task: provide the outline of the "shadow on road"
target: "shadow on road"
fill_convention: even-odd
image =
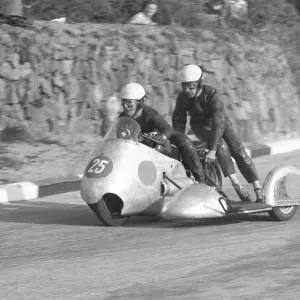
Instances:
[[[125,227],[155,227],[160,228],[185,228],[194,227],[217,226],[223,226],[240,223],[247,222],[270,222],[271,220],[268,215],[264,214],[265,215],[257,215],[231,216],[220,218],[216,218],[197,220],[176,220],[170,221],[162,220],[158,217],[135,217],[130,219],[127,223],[122,226]]]
[[[85,226],[101,226],[101,223],[87,205],[79,205],[63,203],[59,203],[36,201],[17,201],[19,202],[8,203],[0,205],[0,222],[15,223],[38,224],[55,224],[62,225]]]
[[[93,226],[102,227],[104,226],[87,205],[80,205],[63,203],[59,203],[36,201],[18,201],[20,202],[9,203],[0,205],[0,222],[15,223],[38,224],[51,224],[73,226]],[[191,220],[185,221],[181,220],[175,221],[168,221],[162,220],[158,217],[154,216],[133,216],[122,226],[128,228],[132,227],[141,228],[162,228],[166,229],[210,226],[223,226],[237,223],[248,222],[267,222],[271,220],[267,214],[261,214],[259,215],[255,215],[233,216],[220,218],[197,220]]]

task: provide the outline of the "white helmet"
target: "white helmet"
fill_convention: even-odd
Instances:
[[[136,83],[127,83],[123,88],[121,92],[121,99],[128,99],[128,100],[132,99],[137,100],[141,100],[145,95],[145,89],[140,84]]]
[[[200,80],[202,76],[203,73],[201,69],[197,65],[189,64],[184,67],[181,72],[181,82],[196,82]]]

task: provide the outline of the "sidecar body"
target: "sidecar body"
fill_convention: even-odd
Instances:
[[[264,188],[266,195],[265,203],[261,204],[249,203],[237,203],[223,196],[214,188],[205,184],[195,182],[187,173],[181,162],[176,158],[176,154],[172,157],[167,156],[141,143],[140,138],[141,127],[134,119],[127,117],[120,117],[114,124],[95,150],[85,170],[80,189],[82,198],[91,208],[103,223],[111,226],[120,225],[127,221],[131,215],[153,215],[160,216],[164,219],[195,219],[223,217],[229,214],[253,213],[266,211],[273,213],[275,208],[287,212],[284,217],[291,216],[291,211],[285,207],[292,207],[293,214],[300,202],[300,171],[296,168],[289,166],[280,167],[271,171],[265,181]]]

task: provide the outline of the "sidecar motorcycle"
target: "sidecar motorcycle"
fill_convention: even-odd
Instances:
[[[127,222],[131,216],[159,216],[163,219],[170,220],[193,220],[207,218],[224,217],[228,215],[246,214],[268,212],[272,219],[276,221],[286,221],[292,218],[295,213],[300,202],[300,170],[292,166],[279,166],[271,170],[266,177],[263,187],[265,195],[265,201],[261,204],[249,202],[233,201],[222,191],[222,176],[220,168],[217,162],[213,164],[204,164],[207,183],[196,183],[190,172],[186,169],[182,163],[179,150],[172,144],[172,152],[166,153],[161,145],[149,134],[142,133],[140,126],[135,120],[129,117],[118,118],[103,139],[97,146],[86,168],[81,182],[80,191],[82,199],[86,202],[102,223],[108,226],[120,226]],[[205,145],[199,142],[194,142],[201,161],[204,162],[205,150]]]

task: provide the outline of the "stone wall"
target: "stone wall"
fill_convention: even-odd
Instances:
[[[148,103],[162,113],[169,120],[180,85],[177,72],[187,63],[198,63],[214,73],[206,75],[205,82],[218,88],[234,126],[240,130],[243,125],[248,131],[239,131],[249,141],[270,135],[278,137],[299,130],[299,98],[287,60],[279,47],[272,44],[263,44],[257,40],[245,38],[234,34],[221,37],[209,31],[177,29],[164,27],[160,28],[152,28],[132,25],[58,24],[54,22],[36,22],[33,30],[14,28],[7,25],[0,25],[0,120],[1,128],[20,125],[31,131],[81,133],[103,135],[120,110],[119,93],[123,85],[129,81],[136,81],[144,85],[148,93]]]

